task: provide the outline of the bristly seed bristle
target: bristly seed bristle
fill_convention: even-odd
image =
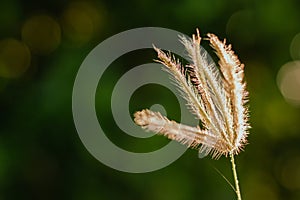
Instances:
[[[231,45],[226,45],[226,41],[221,42],[213,33],[207,35],[211,45],[219,59],[219,69],[209,57],[204,49],[200,46],[201,38],[197,28],[197,34],[193,35],[192,39],[181,36],[180,41],[185,47],[191,60],[190,64],[186,66],[182,66],[173,56],[167,54],[155,47],[154,48],[158,55],[158,62],[166,66],[166,70],[170,73],[174,80],[191,111],[202,123],[203,127],[193,127],[177,123],[168,119],[157,112],[153,112],[147,109],[135,113],[134,116],[135,123],[145,129],[165,136],[170,139],[175,140],[193,148],[198,148],[200,153],[207,154],[211,154],[213,158],[218,158],[223,155],[227,156],[237,154],[247,143],[247,137],[250,126],[248,121],[249,115],[248,107],[245,105],[248,100],[248,93],[246,89],[246,84],[244,80],[244,66],[233,52]]]

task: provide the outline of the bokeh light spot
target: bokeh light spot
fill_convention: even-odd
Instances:
[[[61,31],[60,26],[54,19],[49,16],[45,15],[37,15],[28,19],[24,24],[22,28],[22,37],[23,41],[27,44],[32,51],[37,54],[42,55],[48,54],[54,51],[59,45],[61,41]]]
[[[250,45],[254,43],[256,39],[256,34],[254,26],[256,25],[256,23],[253,11],[249,10],[242,10],[235,12],[229,19],[226,26],[226,34],[231,38],[241,45],[241,44],[246,45]]]
[[[295,60],[300,59],[300,33],[298,33],[298,34],[294,36],[290,45],[290,51],[291,57]]]
[[[87,2],[79,1],[71,2],[68,7],[64,12],[62,16],[62,20],[63,30],[65,35],[69,41],[73,44],[71,45],[79,46],[83,45],[87,43],[97,34],[100,29],[102,22],[102,17],[100,11],[98,7]]]
[[[6,78],[16,78],[23,74],[28,68],[30,64],[31,58],[30,50],[28,48],[25,44],[17,40],[13,39],[5,39],[0,41],[0,76]]]
[[[299,91],[300,85],[300,61],[291,61],[293,62],[289,62],[282,66],[278,73],[277,78],[277,80],[278,86],[282,94],[286,100],[288,102],[293,105],[299,106],[300,104],[300,89]]]

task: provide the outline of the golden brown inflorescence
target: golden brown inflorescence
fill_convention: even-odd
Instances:
[[[246,90],[246,84],[244,80],[244,66],[239,60],[231,48],[231,45],[226,45],[226,41],[221,41],[213,34],[207,35],[211,45],[219,59],[219,69],[215,64],[208,56],[206,51],[200,45],[201,39],[198,29],[197,34],[193,35],[192,39],[181,36],[180,41],[184,46],[190,58],[190,64],[186,66],[182,66],[174,57],[165,53],[161,50],[155,47],[154,48],[158,55],[158,62],[162,63],[173,78],[192,113],[202,122],[203,128],[184,125],[168,119],[157,112],[153,112],[147,109],[134,113],[135,123],[148,131],[152,131],[187,145],[188,147],[199,148],[199,152],[204,155],[211,154],[213,158],[218,158],[222,155],[228,156],[238,154],[243,147],[247,142],[248,129],[250,128],[248,120],[249,116],[248,109],[246,105],[248,92]]]

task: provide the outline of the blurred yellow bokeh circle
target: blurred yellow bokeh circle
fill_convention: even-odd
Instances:
[[[65,37],[73,44],[71,45],[80,46],[85,44],[94,38],[94,36],[98,33],[103,21],[101,11],[99,7],[89,2],[80,1],[76,1],[69,4],[69,5],[65,10],[62,15],[62,25]]]
[[[22,38],[23,40],[35,54],[43,55],[48,54],[54,51],[59,45],[61,41],[61,30],[60,26],[52,17],[45,15],[37,15],[28,19],[24,24],[22,28]]]
[[[30,65],[31,58],[31,54],[29,48],[23,43],[15,39],[5,39],[0,41],[0,76],[6,78],[16,78],[23,74],[28,68]]]
[[[300,89],[299,91],[300,85],[300,61],[298,60],[296,61],[292,61],[287,63],[282,66],[277,75],[277,83],[280,90],[283,96],[287,102],[291,104],[296,106],[300,106]]]

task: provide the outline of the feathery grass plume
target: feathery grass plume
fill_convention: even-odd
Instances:
[[[226,45],[226,40],[221,41],[213,34],[207,35],[211,45],[219,59],[219,69],[200,45],[201,37],[197,28],[197,34],[193,35],[192,39],[181,36],[180,41],[185,47],[190,59],[190,64],[186,66],[182,66],[172,55],[164,53],[163,51],[155,47],[154,48],[158,54],[159,62],[165,66],[165,70],[169,72],[174,80],[192,113],[202,122],[202,128],[188,126],[171,121],[157,112],[153,112],[146,109],[135,113],[134,116],[135,123],[145,129],[167,137],[187,145],[189,147],[198,148],[200,153],[205,155],[210,154],[216,159],[223,155],[231,157],[232,166],[238,200],[242,199],[241,198],[234,159],[234,155],[237,155],[247,142],[248,129],[251,127],[248,122],[249,114],[246,106],[248,93],[246,90],[246,84],[244,81],[244,66],[239,60],[231,48],[231,45]]]

